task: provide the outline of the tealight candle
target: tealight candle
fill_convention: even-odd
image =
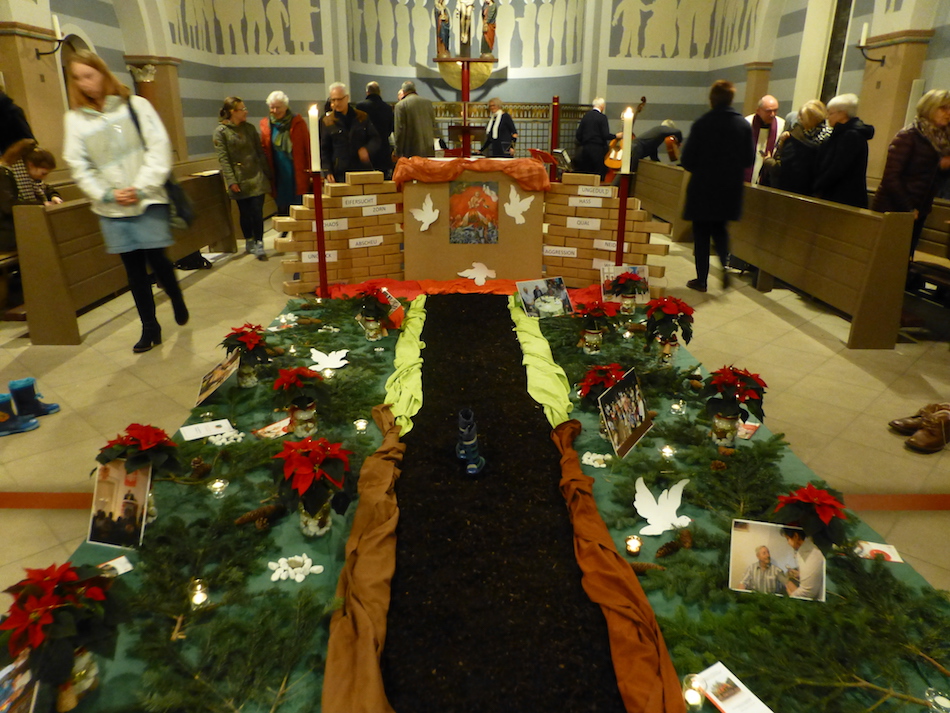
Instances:
[[[385,348],[383,347],[375,347],[374,350],[374,352],[381,352],[385,351]]]
[[[639,536],[631,535],[625,539],[626,548],[629,554],[634,556],[638,556],[642,547],[642,540]]]
[[[189,594],[191,603],[193,609],[197,609],[207,604],[209,597],[207,586],[203,580],[199,579],[194,579],[192,582]]]
[[[368,426],[368,420],[361,418],[354,421],[354,425],[358,433],[364,433]]]
[[[928,702],[930,702],[933,709],[945,713],[950,712],[950,695],[929,687],[926,691],[925,696]]]
[[[291,345],[289,348],[288,353],[292,355],[296,355],[297,351],[295,345]]]
[[[675,415],[683,415],[686,410],[686,402],[683,400],[677,400],[672,403],[670,407],[670,412]]]
[[[320,373],[324,380],[329,380],[333,378],[335,374],[334,369],[328,367],[323,369]]]
[[[667,444],[660,448],[659,449],[661,456],[668,459],[673,457],[676,452],[675,448]]]
[[[218,478],[208,484],[208,488],[216,499],[224,498],[226,488],[228,487],[229,483],[228,479]]]
[[[698,711],[702,708],[706,683],[698,674],[689,674],[683,678],[683,690],[684,700],[689,711]]]

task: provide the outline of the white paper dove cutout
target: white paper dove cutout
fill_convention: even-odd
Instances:
[[[680,480],[671,488],[662,492],[656,500],[641,476],[635,483],[636,493],[634,501],[634,506],[640,516],[647,520],[648,524],[638,532],[642,535],[658,535],[665,531],[687,527],[692,520],[684,515],[677,518],[676,511],[680,507],[683,489],[690,479]]]
[[[422,208],[414,208],[410,210],[414,218],[422,224],[420,230],[425,232],[432,223],[436,221],[440,215],[440,211],[434,208],[431,193],[427,193],[423,203]]]
[[[311,359],[315,362],[311,368],[316,371],[320,371],[327,368],[334,369],[338,369],[348,364],[348,360],[345,358],[349,350],[347,349],[333,351],[328,354],[311,347]]]
[[[476,285],[480,286],[485,284],[487,278],[496,278],[496,272],[488,268],[483,263],[477,262],[472,262],[472,268],[456,273],[462,277],[473,279]]]
[[[526,198],[522,199],[519,194],[513,183],[510,187],[509,200],[504,206],[504,210],[510,217],[514,218],[515,222],[520,225],[525,223],[524,213],[528,210],[534,199],[534,195]]]

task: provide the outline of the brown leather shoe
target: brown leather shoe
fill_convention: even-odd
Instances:
[[[940,410],[932,414],[924,415],[924,426],[904,442],[908,447],[919,452],[930,453],[938,453],[950,442],[950,410]]]
[[[892,429],[903,435],[912,435],[924,426],[924,417],[928,414],[932,414],[938,411],[950,409],[950,403],[939,403],[937,404],[930,404],[921,408],[917,413],[912,416],[893,420],[888,424]]]

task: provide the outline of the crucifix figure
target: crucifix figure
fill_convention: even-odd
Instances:
[[[472,28],[475,0],[458,0],[455,13],[458,25],[460,48],[459,56],[466,57],[470,56]]]

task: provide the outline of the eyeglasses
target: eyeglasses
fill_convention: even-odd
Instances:
[[[332,97],[328,100],[332,103],[343,101],[349,98],[349,95],[343,95],[345,96],[334,98]]]

